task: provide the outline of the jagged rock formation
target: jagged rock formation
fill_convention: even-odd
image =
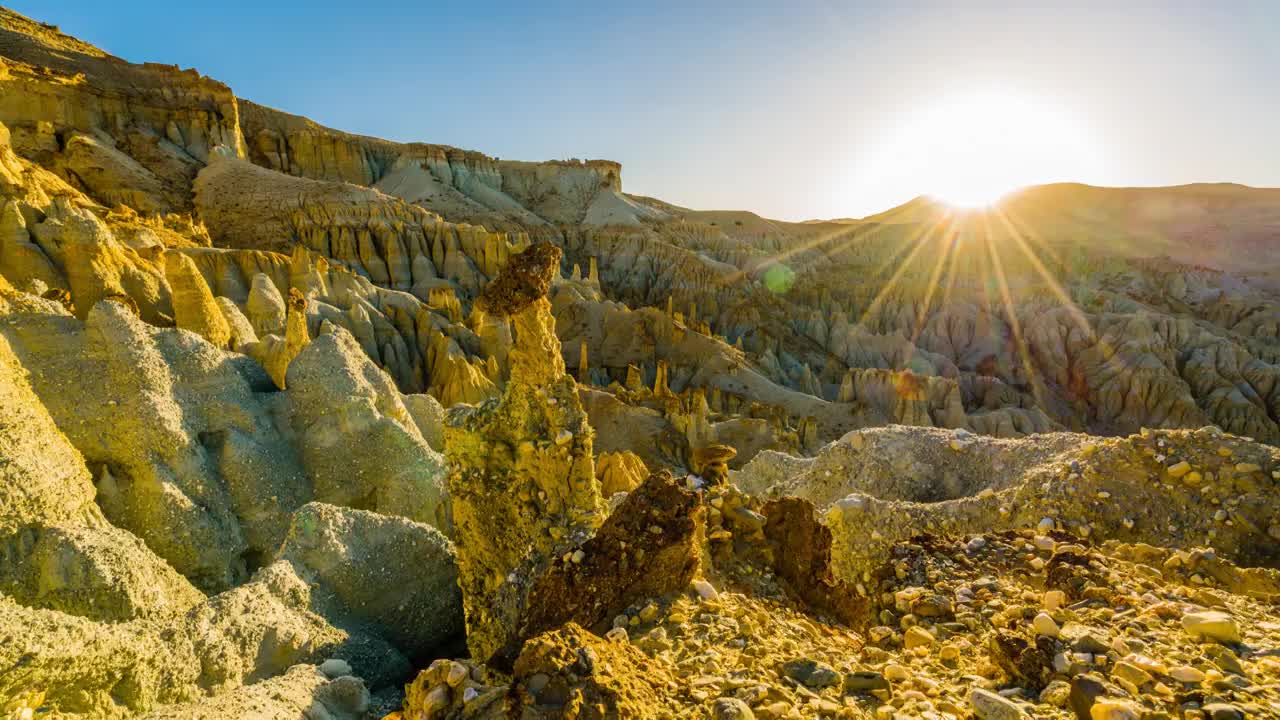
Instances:
[[[1124,190],[1065,185],[1030,188],[984,213],[958,213],[922,199],[866,219],[787,224],[743,212],[694,210],[622,192],[620,165],[606,160],[520,163],[455,148],[355,136],[237,98],[226,85],[171,66],[127,63],[43,24],[0,8],[0,715],[372,718],[398,707],[407,680],[403,717],[1099,717],[1264,717],[1276,697],[1277,479],[1280,475],[1280,263],[1275,258],[1278,192],[1226,185]]]
[[[317,552],[323,545],[296,527],[283,553],[287,559],[265,567],[248,583],[208,599],[134,536],[108,523],[94,503],[89,470],[30,386],[5,339],[0,391],[6,422],[0,426],[0,447],[5,447],[4,486],[12,496],[4,502],[3,598],[0,603],[5,638],[2,664],[11,668],[20,661],[24,671],[0,677],[0,693],[42,686],[47,701],[62,711],[111,717],[147,710],[159,704],[190,701],[207,692],[231,688],[280,673],[293,664],[343,655],[367,677],[385,683],[404,675],[410,665],[382,634],[368,629],[378,618],[377,608],[350,596],[350,588],[368,588],[370,565],[354,564],[335,574],[322,562],[332,556]],[[428,528],[408,524],[388,546],[366,521],[365,528],[331,522],[314,529],[332,548],[330,553],[354,558],[362,543],[381,543],[374,552],[413,556],[414,576],[450,586],[453,573],[449,543]],[[427,642],[444,642],[459,628],[439,616],[460,613],[458,601],[427,586],[422,599],[432,611],[409,634],[386,632],[407,651],[422,652]],[[316,513],[333,511],[306,510],[295,524],[314,527]],[[348,603],[342,613],[330,607],[330,594]],[[201,527],[179,517],[177,530]],[[420,574],[434,563],[440,575]],[[392,525],[397,521],[384,517],[375,524]]]
[[[665,212],[621,194],[620,165],[604,160],[535,163],[502,161],[478,153],[445,146],[416,143],[406,145],[334,131],[297,116],[241,100],[243,134],[249,141],[249,157],[254,163],[289,175],[368,186],[460,221],[495,226],[527,227],[539,230],[559,224],[624,225],[667,216]]]
[[[581,541],[603,521],[604,507],[594,469],[591,428],[579,401],[575,381],[565,371],[545,294],[558,265],[560,250],[546,244],[536,244],[517,256],[484,294],[485,311],[510,316],[515,328],[516,343],[510,354],[511,376],[503,396],[476,407],[460,407],[451,413],[445,431],[452,513],[459,550],[460,581],[466,606],[468,644],[474,657],[488,659],[504,648],[526,603],[531,584],[550,562]]]
[[[231,327],[227,319],[192,260],[181,253],[171,252],[165,255],[165,275],[173,294],[174,319],[177,327],[194,332],[219,348],[227,347],[231,341]]]
[[[616,452],[602,452],[596,459],[595,465],[597,478],[600,483],[603,496],[608,498],[618,493],[627,493],[635,489],[649,474],[646,466],[642,459],[634,453],[624,450]]]
[[[737,474],[743,484],[771,495],[805,497],[824,509],[826,523],[835,535],[837,568],[846,579],[856,582],[895,543],[923,533],[968,534],[1041,525],[1075,535],[1186,549],[1208,544],[1232,559],[1248,565],[1277,565],[1276,487],[1280,482],[1280,457],[1275,449],[1208,429],[1196,431],[1149,431],[1124,438],[1106,439],[1066,433],[1003,441],[972,435],[892,427],[857,431],[824,448],[817,457],[798,463],[780,463],[776,456],[760,456]],[[768,486],[768,478],[783,478]]]

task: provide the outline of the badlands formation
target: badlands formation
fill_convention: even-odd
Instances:
[[[924,198],[864,220],[785,224],[744,212],[698,211],[623,192],[620,165],[607,161],[512,162],[457,148],[354,136],[238,98],[227,85],[175,66],[127,63],[44,24],[0,8],[0,718],[877,718],[1280,718],[1280,192],[1227,185],[1115,190],[1068,185],[1027,188],[992,211],[958,214]]]

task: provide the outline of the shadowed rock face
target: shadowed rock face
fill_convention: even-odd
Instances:
[[[813,504],[794,497],[770,501],[761,509],[765,519],[764,534],[772,552],[773,566],[778,576],[799,598],[816,612],[830,616],[852,626],[864,626],[868,621],[867,602],[859,597],[853,585],[835,577],[832,567],[832,533],[820,522]]]
[[[684,589],[700,568],[701,507],[699,495],[679,486],[668,472],[651,475],[621,503],[590,539],[554,560],[541,576],[535,579],[511,636],[495,660],[500,666],[513,660],[527,639],[570,622],[589,628],[612,617],[632,603]]]

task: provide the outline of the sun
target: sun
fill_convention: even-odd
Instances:
[[[1098,177],[1102,165],[1098,148],[1080,111],[1061,98],[1007,89],[975,89],[944,94],[914,105],[899,116],[900,123],[888,131],[876,157],[871,158],[874,172],[887,181],[896,181],[956,208],[980,208],[994,204],[1011,191],[1032,184]]]

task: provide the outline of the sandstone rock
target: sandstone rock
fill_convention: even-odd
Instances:
[[[296,665],[279,675],[212,698],[197,700],[184,704],[166,706],[140,716],[148,720],[212,720],[229,717],[251,717],[267,720],[287,720],[300,717],[340,720],[359,720],[366,717],[369,706],[369,692],[362,680],[350,676],[327,679],[310,665]]]
[[[976,716],[985,720],[1012,720],[1025,717],[1025,713],[1013,702],[997,694],[981,688],[974,688],[970,694],[970,703]]]
[[[301,574],[333,592],[341,606],[327,616],[355,618],[366,624],[407,656],[420,659],[459,640],[463,631],[462,605],[452,544],[436,529],[400,518],[312,502],[295,512],[289,533],[276,557],[292,562]]]
[[[117,302],[96,305],[83,329],[72,317],[36,316],[0,328],[22,362],[46,368],[32,385],[57,424],[96,470],[98,501],[110,521],[142,538],[146,545],[203,589],[220,590],[245,577],[249,565],[276,546],[287,527],[285,516],[303,502],[308,491],[293,451],[284,443],[236,362],[195,335],[150,328]]]
[[[26,373],[4,335],[0,335],[0,406],[5,410],[0,415],[0,455],[7,459],[0,466],[0,528],[10,531],[28,523],[53,524],[64,522],[86,522],[102,517],[94,501],[92,479],[81,454],[60,431],[30,386]]]
[[[634,602],[684,588],[700,569],[700,550],[697,543],[701,520],[700,500],[666,474],[654,474],[630,494],[588,540],[551,563],[539,575],[516,579],[528,586],[512,626],[505,629],[504,645],[490,661],[500,664],[514,659],[525,639],[569,622],[591,627]]]
[[[287,385],[287,375],[290,365],[311,340],[305,317],[307,301],[296,288],[290,288],[284,336],[267,335],[256,348],[252,346],[247,349],[249,354],[259,360],[279,389],[285,389]]]
[[[287,310],[285,301],[279,290],[269,277],[261,272],[253,276],[251,289],[248,294],[246,312],[258,336],[276,335],[284,336]]]
[[[204,600],[204,596],[132,534],[101,522],[84,526],[28,526],[0,539],[0,589],[13,599],[29,607],[46,608],[94,620],[113,622],[142,618],[163,618],[181,614]]]
[[[347,658],[362,675],[382,684],[406,673],[407,665],[395,650],[368,637],[340,630],[307,609],[309,586],[286,568],[287,564],[268,567],[250,583],[193,608],[186,615],[164,621],[138,620],[121,623],[100,623],[50,610],[29,609],[0,597],[0,625],[9,639],[0,646],[0,660],[11,665],[21,659],[26,669],[20,676],[8,675],[0,679],[0,689],[7,697],[15,688],[34,684],[48,689],[45,701],[65,712],[114,717],[124,712],[143,713],[162,705],[195,701],[206,689],[231,690],[255,679],[283,673],[292,663],[317,662],[329,654]]]
[[[444,428],[446,417],[446,411],[439,401],[432,396],[423,394],[409,394],[402,396],[402,401],[418,428],[424,439],[432,449],[438,452],[444,452]]]
[[[602,495],[609,497],[620,492],[629,492],[635,489],[649,474],[643,460],[634,453],[627,451],[601,452],[595,463],[596,473],[600,483]]]
[[[449,522],[444,481],[445,470],[443,458],[427,444],[390,378],[370,362],[350,334],[339,329],[310,343],[289,366],[285,406],[302,461],[318,501],[398,515],[448,531]]]
[[[174,317],[179,328],[192,331],[203,337],[216,347],[223,348],[229,346],[232,336],[231,327],[205,281],[192,261],[180,252],[171,251],[165,255],[165,275],[173,294]]]
[[[1190,612],[1182,615],[1182,625],[1188,634],[1221,643],[1241,643],[1241,636],[1240,631],[1234,619],[1227,613],[1211,610],[1196,612]]]
[[[214,299],[228,327],[230,335],[230,339],[228,347],[232,350],[240,350],[249,345],[258,342],[258,338],[250,322],[236,304],[228,298],[219,296]]]
[[[489,659],[507,643],[530,579],[572,545],[582,541],[603,520],[603,504],[594,471],[591,447],[592,432],[577,396],[575,381],[565,373],[546,298],[542,297],[558,264],[559,251],[550,246],[536,246],[512,259],[482,301],[492,313],[515,311],[516,344],[510,354],[511,376],[504,395],[477,408],[458,408],[451,411],[446,431],[446,449],[450,467],[449,487],[459,552],[460,581],[467,610],[468,643],[474,657]],[[548,442],[563,431],[569,433],[571,442],[560,444]]]

